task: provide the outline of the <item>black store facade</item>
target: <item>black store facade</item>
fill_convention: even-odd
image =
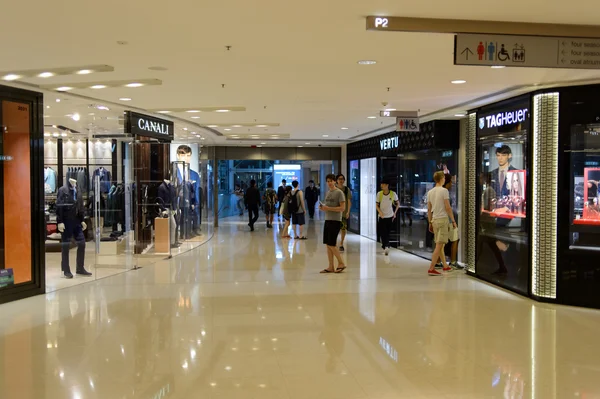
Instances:
[[[433,237],[428,231],[427,210],[427,191],[434,187],[433,174],[440,169],[453,176],[454,183],[451,192],[452,207],[457,211],[459,187],[459,165],[458,154],[460,134],[460,121],[436,120],[420,124],[418,132],[391,132],[347,145],[348,173],[347,181],[352,193],[352,206],[348,230],[378,241],[376,202],[376,196],[382,180],[389,181],[391,190],[398,194],[400,205],[397,218],[392,230],[391,241],[392,246],[423,257],[430,257]]]
[[[600,199],[598,187],[600,183],[600,108],[597,96],[600,85],[576,86],[540,91],[475,110],[469,114],[466,152],[468,157],[465,208],[468,218],[466,229],[468,273],[487,281],[538,300],[580,306],[600,308],[600,264],[597,260],[600,249]]]

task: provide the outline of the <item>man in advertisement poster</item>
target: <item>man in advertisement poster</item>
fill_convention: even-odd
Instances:
[[[200,217],[201,196],[200,195],[200,177],[198,172],[192,169],[192,149],[189,145],[183,144],[178,146],[176,154],[177,161],[184,162],[190,165],[189,180],[193,186],[194,194],[193,196],[195,199],[193,204],[191,204],[194,230],[195,235],[199,235],[200,225],[201,222]],[[182,171],[178,167],[177,172],[177,178],[180,185],[183,180]]]
[[[496,157],[499,167],[491,171],[492,183],[492,187],[499,198],[510,194],[510,184],[508,180],[508,171],[517,170],[516,168],[511,165],[512,157],[512,151],[510,147],[506,145],[501,146],[496,148]]]

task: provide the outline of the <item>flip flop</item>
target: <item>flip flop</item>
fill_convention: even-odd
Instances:
[[[343,266],[345,267],[338,267],[335,272],[336,273],[340,273],[344,271],[347,267],[348,266]]]
[[[294,239],[301,239],[299,238],[301,237],[298,236],[294,237]]]
[[[305,235],[304,237],[300,237],[301,240],[307,240],[307,238]]]
[[[332,273],[336,273],[335,271],[331,271],[327,269],[322,270],[320,273],[323,274]]]

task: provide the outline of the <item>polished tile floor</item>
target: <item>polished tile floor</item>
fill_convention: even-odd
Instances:
[[[349,267],[344,274],[324,275],[317,273],[327,264],[318,222],[308,225],[309,240],[297,242],[274,239],[279,229],[267,230],[262,226],[250,234],[244,220],[235,218],[223,224],[208,244],[168,261],[32,298],[0,306],[0,399],[80,399],[91,398],[124,399],[209,398],[312,399],[479,398],[600,398],[600,312],[541,304],[507,293],[457,272],[439,279],[426,276],[427,261],[395,250],[387,261],[373,241],[350,235],[346,255]]]

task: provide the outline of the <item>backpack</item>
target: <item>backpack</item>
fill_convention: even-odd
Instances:
[[[288,204],[288,211],[290,214],[294,214],[298,212],[299,208],[297,197],[298,190],[293,194],[289,197]]]
[[[377,203],[381,203],[383,199],[383,191],[379,191],[377,195]],[[391,198],[395,198],[395,192],[391,190],[390,189],[390,193],[388,194],[390,197]]]
[[[266,193],[265,194],[265,200],[266,204],[271,206],[275,204],[275,199],[277,196],[274,190],[272,189],[267,189]]]

